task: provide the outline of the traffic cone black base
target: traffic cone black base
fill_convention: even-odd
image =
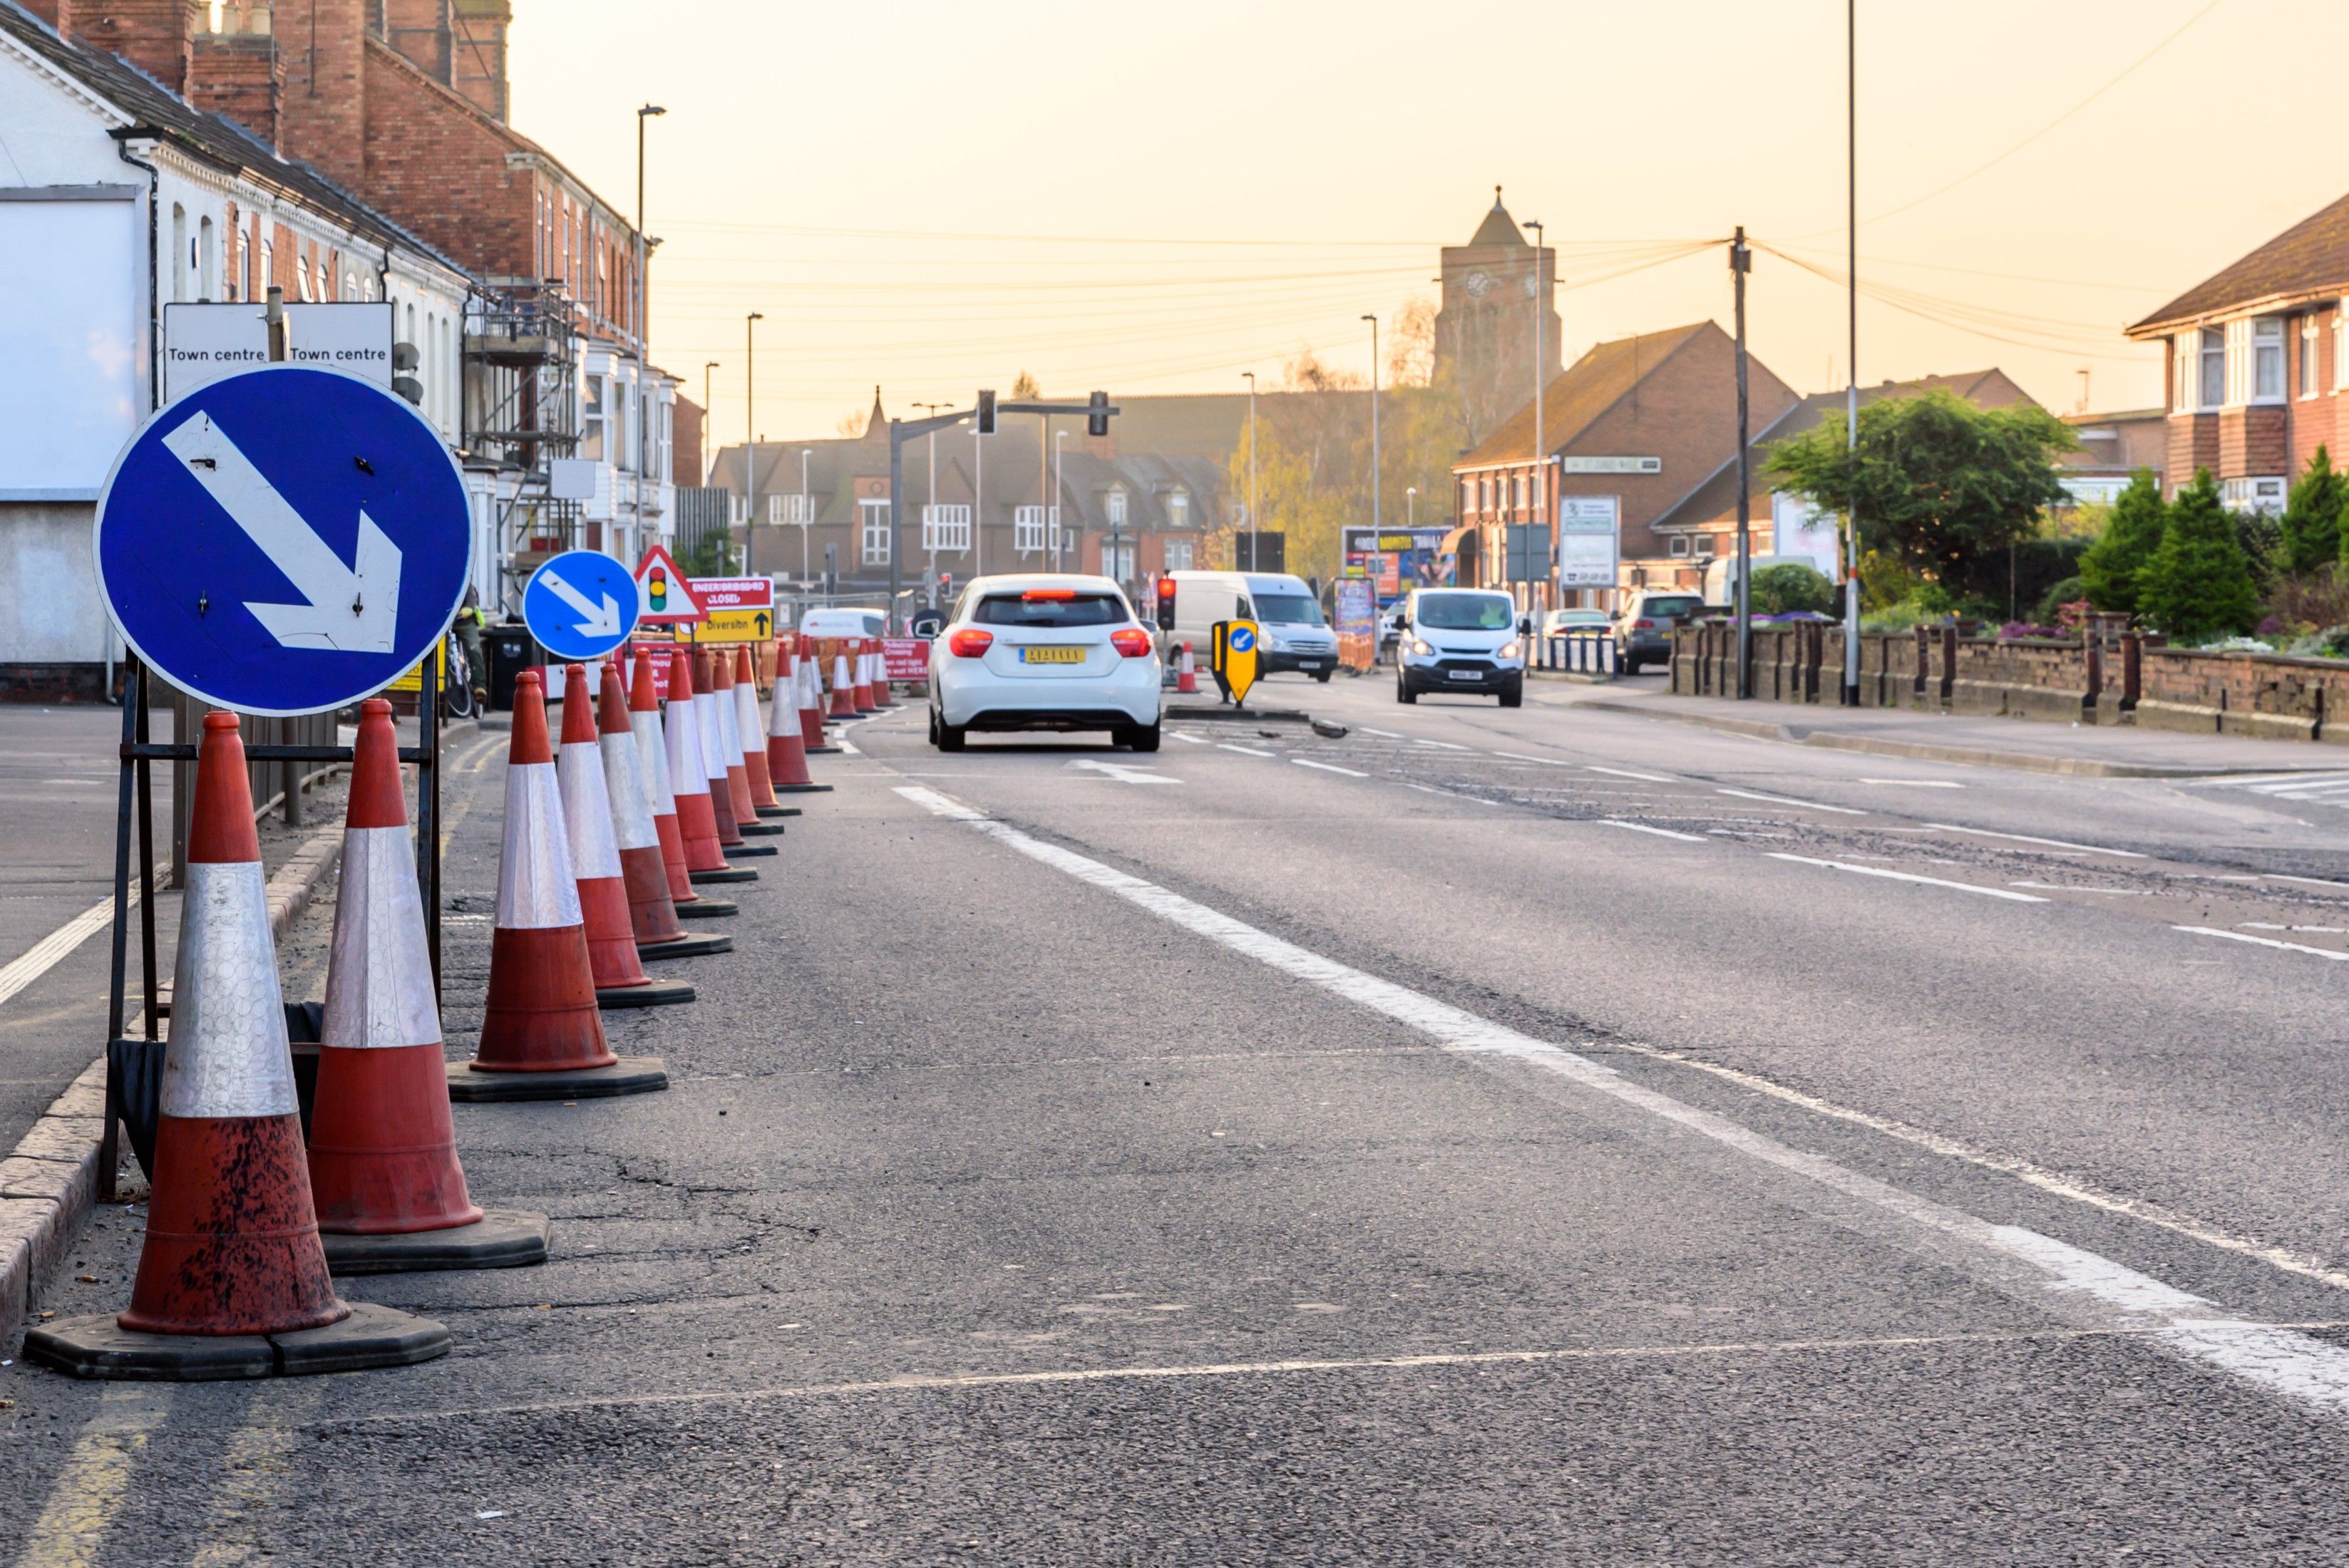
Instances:
[[[113,1315],[100,1315],[45,1324],[27,1332],[22,1350],[26,1359],[83,1379],[181,1382],[244,1380],[408,1366],[444,1357],[451,1347],[450,1335],[443,1324],[377,1304],[353,1302],[347,1316],[320,1328],[247,1336],[154,1334],[123,1329]]]
[[[776,805],[761,805],[757,808],[758,815],[762,818],[772,819],[801,815],[800,809]]]
[[[804,784],[775,785],[777,794],[797,792],[831,792],[833,787],[828,784],[810,783]],[[817,752],[836,752],[838,748],[826,746],[808,749]]]
[[[774,845],[753,845],[745,843],[725,847],[722,853],[729,861],[775,856],[780,852]]]
[[[689,1004],[696,999],[695,987],[688,982],[649,981],[630,986],[598,989],[596,993],[597,1006],[603,1010],[620,1010],[666,1005]]]
[[[689,903],[678,905],[678,912],[681,920],[731,918],[740,913],[740,905],[732,901],[703,897],[698,897]]]
[[[695,936],[688,935],[666,942],[638,944],[639,960],[649,962],[660,960],[712,955],[733,951],[732,935]]]
[[[357,1234],[326,1233],[323,1236],[329,1270],[336,1276],[416,1272],[470,1270],[527,1266],[546,1261],[552,1224],[547,1214],[528,1212],[488,1210],[480,1221],[462,1227],[415,1233]]]
[[[688,872],[688,882],[697,884],[721,882],[752,882],[758,880],[758,872],[753,868],[730,866],[720,869],[704,871],[698,870]]]
[[[747,836],[781,836],[786,832],[784,824],[775,821],[759,820],[738,824],[740,832]],[[769,809],[761,808],[762,817]]]
[[[450,1100],[464,1103],[488,1103],[553,1099],[564,1100],[620,1096],[664,1090],[669,1086],[664,1060],[657,1057],[621,1057],[606,1067],[526,1073],[471,1071],[469,1062],[450,1062],[448,1070]]]

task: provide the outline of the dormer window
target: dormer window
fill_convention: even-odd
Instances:
[[[1167,526],[1170,530],[1181,531],[1188,528],[1188,498],[1186,492],[1175,491],[1166,497]]]
[[[1107,521],[1113,526],[1122,526],[1127,521],[1126,493],[1122,490],[1113,490],[1107,493],[1106,501]]]

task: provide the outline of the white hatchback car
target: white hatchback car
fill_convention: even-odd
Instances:
[[[1109,578],[1068,574],[982,576],[969,583],[931,648],[930,741],[943,751],[963,750],[968,732],[1109,730],[1112,744],[1154,752],[1160,746],[1162,667],[1152,634],[1140,623],[1121,590]]]

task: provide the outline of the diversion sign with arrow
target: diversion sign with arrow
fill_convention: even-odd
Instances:
[[[206,702],[247,713],[284,717],[336,709],[383,688],[414,667],[445,635],[465,587],[471,532],[461,473],[437,431],[407,402],[357,377],[335,371],[277,365],[212,382],[153,415],[119,457],[98,504],[93,542],[101,596],[126,645],[175,686]]]
[[[550,558],[534,572],[524,591],[523,607],[525,623],[541,646],[559,661],[595,661],[619,646],[633,633],[639,616],[638,583],[625,564],[599,552],[576,549]]]

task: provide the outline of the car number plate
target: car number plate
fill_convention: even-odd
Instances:
[[[1480,672],[1461,670],[1447,671],[1448,678],[1462,680],[1473,680],[1480,678]]]
[[[1066,646],[1027,646],[1020,649],[1021,663],[1034,665],[1079,665],[1085,661],[1085,651],[1082,647]]]

